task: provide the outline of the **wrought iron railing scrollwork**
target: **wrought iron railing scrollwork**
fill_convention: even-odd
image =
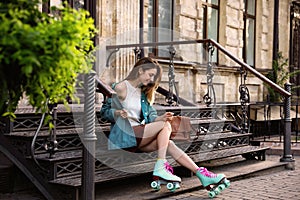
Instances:
[[[50,105],[49,106],[50,109],[49,109],[51,113],[49,114],[52,114],[52,118],[53,128],[51,128],[49,137],[46,141],[44,145],[45,150],[49,153],[49,158],[53,158],[55,153],[58,151],[58,143],[56,139],[56,133],[57,111],[57,104],[52,104]]]
[[[43,113],[41,118],[40,123],[34,135],[31,143],[31,147],[30,150],[31,156],[36,165],[43,171],[46,172],[48,172],[48,170],[41,166],[39,162],[37,160],[35,154],[35,146],[36,140],[44,122],[45,117],[46,113]]]
[[[137,61],[142,58],[142,49],[137,47],[136,46],[133,50],[135,55],[135,61]]]
[[[241,106],[242,117],[241,131],[243,133],[248,133],[249,131],[249,125],[248,110],[248,106],[250,102],[250,96],[249,91],[246,84],[247,76],[247,72],[242,66],[240,69],[240,79],[241,77],[239,89]]]
[[[48,109],[52,111],[52,119],[53,127],[50,131],[50,135],[49,136],[46,140],[43,146],[45,146],[44,147],[48,154],[49,152],[49,158],[53,158],[55,153],[58,151],[58,143],[56,139],[56,130],[57,110],[57,104],[49,104],[48,107],[50,108]],[[46,169],[42,166],[40,164],[36,158],[35,151],[35,146],[37,138],[44,123],[45,119],[46,113],[43,113],[38,127],[35,133],[34,134],[31,144],[30,149],[31,156],[36,165],[43,171],[48,173],[48,170]]]
[[[169,82],[169,92],[167,96],[166,97],[166,102],[170,105],[177,105],[179,104],[179,100],[180,99],[176,98],[176,102],[174,99],[174,90],[177,97],[178,97],[178,91],[175,83],[175,79],[174,62],[174,58],[176,54],[176,49],[172,45],[168,48],[169,50],[170,57],[169,68],[168,74]]]
[[[215,91],[213,83],[214,73],[212,59],[215,48],[213,47],[211,43],[208,43],[208,56],[207,69],[206,73],[207,79],[207,93],[203,96],[203,100],[207,106],[208,107],[213,103],[214,106],[216,103],[216,98]]]
[[[106,66],[107,68],[111,65],[109,63],[112,56],[114,54],[120,50],[120,48],[116,48],[114,49],[110,52],[108,57],[106,61]]]

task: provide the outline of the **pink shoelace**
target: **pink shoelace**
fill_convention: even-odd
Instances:
[[[173,169],[171,165],[167,162],[165,162],[164,165],[167,171],[173,174]]]
[[[207,170],[206,168],[202,167],[198,169],[200,172],[202,174],[207,177],[214,178],[217,176],[217,175]]]

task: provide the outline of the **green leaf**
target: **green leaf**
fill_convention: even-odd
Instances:
[[[66,5],[62,8],[54,8],[58,11],[52,16],[42,13],[38,9],[38,0],[13,0],[6,4],[0,4],[0,32],[1,36],[0,41],[0,58],[1,64],[0,69],[3,75],[0,80],[5,93],[1,91],[1,97],[6,98],[0,102],[1,110],[1,114],[14,111],[24,91],[31,105],[38,110],[42,112],[47,112],[47,100],[50,99],[55,103],[59,101],[66,102],[65,98],[69,96],[75,99],[74,95],[77,76],[82,73],[86,73],[90,70],[95,59],[93,55],[94,47],[91,39],[96,33],[96,29],[93,21],[89,16],[89,12],[82,10],[74,10]],[[5,109],[1,108],[5,105]]]

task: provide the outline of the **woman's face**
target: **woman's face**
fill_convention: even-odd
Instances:
[[[139,78],[141,82],[144,86],[147,86],[149,83],[154,82],[154,78],[157,73],[157,69],[155,68],[151,68],[153,69],[144,70],[146,71],[141,70],[142,72],[140,74]]]

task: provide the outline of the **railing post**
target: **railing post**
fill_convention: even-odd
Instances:
[[[84,86],[85,96],[84,109],[83,134],[82,138],[83,142],[83,149],[82,172],[82,189],[81,200],[95,200],[95,186],[94,182],[95,162],[95,150],[96,142],[97,138],[95,132],[95,77],[94,79],[95,73],[93,72],[90,73],[85,75],[84,80]]]
[[[284,148],[283,150],[284,154],[280,160],[282,162],[289,162],[289,164],[285,167],[289,169],[294,169],[294,160],[292,155],[291,154],[291,121],[290,114],[291,102],[291,98],[290,96],[286,96],[285,98],[284,107]],[[290,83],[286,83],[285,86],[285,90],[290,93],[291,91],[291,85]]]

